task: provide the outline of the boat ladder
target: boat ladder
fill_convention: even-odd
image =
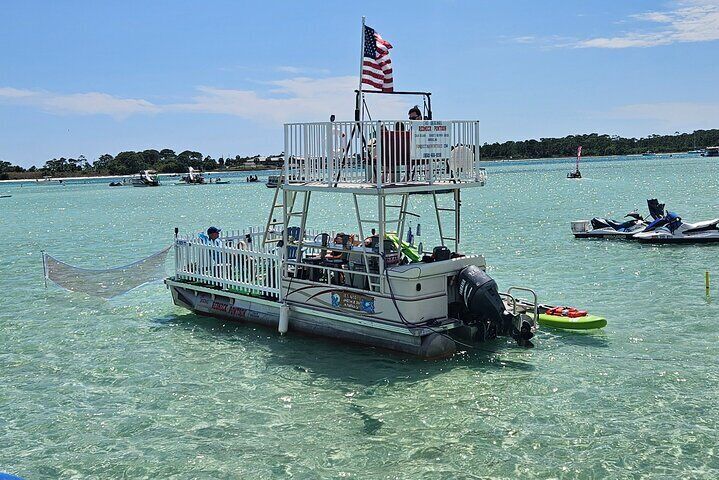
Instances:
[[[263,244],[274,243],[278,243],[282,238],[282,228],[278,231],[275,227],[284,226],[284,219],[285,213],[288,215],[288,227],[291,218],[300,217],[300,223],[304,225],[304,212],[294,210],[297,196],[297,191],[290,191],[284,192],[279,186],[275,191],[272,206],[266,224],[263,239]],[[304,204],[309,201],[309,193],[306,191]],[[285,201],[287,204],[287,210],[285,211]]]
[[[460,205],[461,207],[460,192],[459,188],[458,189],[453,190],[453,204],[448,207],[441,206],[438,196],[438,193],[434,192],[432,193],[441,242],[442,246],[446,246],[446,242],[454,242],[454,249],[455,253],[459,249],[460,235]],[[442,217],[446,217],[449,216],[454,225],[454,230],[456,233],[456,237],[445,236],[443,226]]]
[[[404,233],[405,223],[407,214],[416,217],[420,216],[407,211],[409,194],[400,194],[398,204],[388,204],[386,196],[377,196],[379,217],[378,219],[366,218],[361,210],[359,199],[361,196],[357,194],[353,194],[357,223],[359,228],[359,232],[362,242],[369,237],[368,232],[376,228],[375,233],[379,235],[379,231],[390,232],[395,232],[400,241]],[[370,273],[369,265],[370,265],[368,254],[363,253],[363,261],[368,278],[370,289],[376,291],[380,291],[380,281],[384,268],[383,262],[380,262],[379,277],[374,277]]]

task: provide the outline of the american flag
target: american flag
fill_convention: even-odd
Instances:
[[[364,50],[363,57],[362,78],[361,82],[382,91],[389,92],[393,92],[393,81],[391,61],[389,54],[392,45],[381,37],[375,30],[365,25],[364,30]]]

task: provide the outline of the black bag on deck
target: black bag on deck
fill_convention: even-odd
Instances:
[[[438,261],[449,260],[451,257],[451,253],[449,249],[445,246],[438,246],[433,249],[433,253],[434,261]]]

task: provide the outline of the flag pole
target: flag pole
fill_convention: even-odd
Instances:
[[[362,73],[363,69],[364,47],[365,40],[364,36],[365,32],[365,21],[366,17],[362,15],[361,30],[360,55],[359,70],[358,102],[358,107],[360,110],[360,114],[359,118],[363,123],[364,117],[364,95],[362,91]]]

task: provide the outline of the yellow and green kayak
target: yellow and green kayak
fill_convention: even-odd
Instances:
[[[539,321],[540,325],[545,326],[562,329],[586,330],[593,329],[599,329],[604,327],[608,324],[604,317],[588,314],[584,316],[571,318],[573,317],[553,315],[549,315],[545,313],[539,313]]]

